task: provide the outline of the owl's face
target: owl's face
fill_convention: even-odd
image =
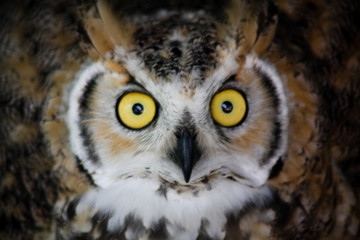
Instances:
[[[206,219],[213,228],[213,235],[221,235],[226,213],[233,210],[240,210],[249,200],[260,204],[270,194],[265,184],[274,165],[286,153],[287,107],[283,83],[273,68],[254,54],[240,55],[240,45],[232,35],[219,38],[219,26],[200,12],[194,16],[180,15],[159,16],[156,21],[138,26],[133,32],[134,43],[129,46],[116,45],[102,62],[87,62],[71,86],[67,123],[70,133],[70,144],[76,160],[87,172],[95,187],[83,196],[77,209],[80,214],[91,207],[93,213],[111,213],[108,229],[117,229],[130,214],[140,219],[146,228],[166,218],[168,232],[183,228],[197,230]]]

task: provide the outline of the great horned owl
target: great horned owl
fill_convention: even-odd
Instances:
[[[360,157],[360,47],[360,3],[356,0],[332,1],[302,0],[298,1],[184,0],[125,1],[121,0],[77,1],[28,0],[2,3],[0,7],[0,195],[0,239],[358,239],[360,235],[359,187]]]

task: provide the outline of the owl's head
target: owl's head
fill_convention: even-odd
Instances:
[[[283,82],[271,65],[259,58],[257,49],[263,48],[265,40],[258,44],[261,37],[250,21],[257,18],[249,14],[248,23],[229,10],[223,22],[204,11],[155,11],[145,15],[135,14],[119,18],[106,3],[100,2],[98,6],[99,17],[89,18],[87,22],[89,36],[102,59],[96,62],[88,60],[78,75],[71,90],[67,122],[70,132],[70,144],[77,161],[88,173],[97,189],[85,198],[94,209],[123,212],[116,218],[120,221],[127,216],[121,206],[127,205],[131,212],[150,224],[157,215],[170,219],[172,214],[175,222],[181,222],[181,217],[169,210],[176,207],[189,209],[190,222],[194,221],[194,214],[210,217],[213,213],[209,210],[215,203],[222,213],[234,208],[239,210],[248,201],[259,195],[267,195],[264,185],[269,177],[272,168],[286,153],[288,120],[286,99]],[[151,205],[150,209],[142,209],[145,202]]]

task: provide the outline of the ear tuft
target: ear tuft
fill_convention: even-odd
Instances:
[[[276,32],[277,20],[276,10],[274,5],[265,0],[254,1],[238,0],[231,0],[230,3],[225,10],[228,18],[228,22],[233,29],[240,35],[240,53],[244,55],[252,51],[258,54],[260,54],[266,50],[270,45]]]
[[[111,41],[110,37],[106,31],[103,23],[100,19],[92,17],[90,17],[85,19],[85,27],[88,35],[93,45],[100,55],[104,56],[109,51],[113,50],[114,46],[113,42]]]
[[[121,46],[125,48],[129,48],[132,44],[132,40],[135,29],[126,18],[122,16],[122,13],[115,15],[110,5],[105,1],[99,0],[97,6],[101,19],[103,23],[104,30],[108,35],[111,41],[114,45]]]
[[[85,28],[91,42],[95,49],[94,54],[98,57],[104,57],[108,52],[112,52],[116,46],[120,46],[125,48],[129,48],[131,46],[133,34],[135,28],[123,17],[121,17],[121,12],[119,15],[115,15],[110,5],[105,1],[99,0],[97,4],[97,10],[93,9],[89,10],[86,14],[84,21]]]
[[[263,27],[260,33],[258,33],[257,38],[253,46],[253,51],[257,53],[259,55],[268,49],[272,42],[275,34],[276,32],[277,23],[278,19],[277,15],[273,15],[275,16],[272,16],[272,20],[263,25]]]

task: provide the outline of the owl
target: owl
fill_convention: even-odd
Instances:
[[[0,239],[231,239],[248,240],[279,239],[360,239],[360,233],[360,146],[360,4],[357,0],[331,1],[301,0],[297,1],[193,0],[146,1],[104,0],[76,1],[26,0],[19,2],[1,2],[0,10]]]

